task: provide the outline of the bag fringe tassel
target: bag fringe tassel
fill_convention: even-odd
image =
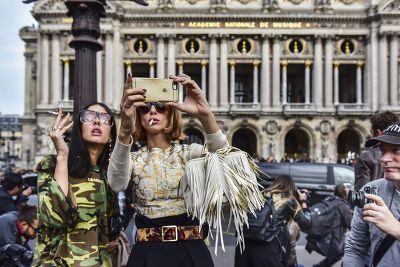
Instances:
[[[181,184],[181,187],[188,215],[199,220],[200,226],[207,222],[209,227],[215,230],[215,255],[217,255],[217,249],[220,241],[223,252],[225,250],[222,227],[223,207],[224,201],[229,204],[231,212],[230,216],[233,220],[235,229],[237,234],[237,244],[242,252],[245,246],[243,232],[243,225],[248,226],[248,220],[247,213],[249,212],[255,215],[255,210],[263,207],[265,200],[260,191],[256,173],[260,173],[261,171],[248,154],[234,147],[228,147],[218,150],[214,153],[207,152],[204,157],[199,158],[188,161],[185,168],[185,176]],[[210,230],[211,237],[214,238],[211,231]]]

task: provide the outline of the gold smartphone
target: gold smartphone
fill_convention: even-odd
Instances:
[[[141,88],[146,89],[146,98],[145,102],[178,102],[179,98],[179,92],[177,83],[169,79],[149,78],[143,78],[137,77],[132,79],[132,84],[133,88]]]

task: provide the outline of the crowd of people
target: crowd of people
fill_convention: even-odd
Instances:
[[[0,189],[0,264],[11,243],[20,246],[27,252],[31,250],[27,241],[36,238],[37,242],[34,251],[34,258],[21,259],[22,266],[162,266],[215,266],[204,240],[208,237],[209,228],[188,214],[179,188],[187,161],[201,157],[204,149],[213,152],[229,146],[226,136],[220,129],[201,89],[189,76],[182,74],[168,77],[187,89],[183,103],[146,102],[146,88],[133,88],[131,75],[127,79],[120,105],[121,121],[118,131],[113,113],[108,106],[102,103],[93,103],[86,106],[73,118],[59,109],[49,134],[57,153],[46,157],[38,164],[38,204],[33,206],[26,203],[33,189],[25,185],[20,174],[6,173]],[[400,129],[399,118],[391,112],[383,112],[371,117],[371,137],[366,143],[367,150],[363,152],[355,165],[355,189],[360,191],[360,197],[367,200],[359,207],[352,207],[348,201],[349,188],[343,184],[336,185],[334,195],[323,201],[335,203],[331,207],[335,215],[328,233],[321,237],[309,236],[306,247],[310,251],[315,251],[325,258],[314,267],[331,266],[342,259],[343,266],[391,266],[395,262],[400,262]],[[262,191],[266,199],[271,199],[276,213],[273,238],[268,241],[257,241],[246,239],[244,252],[238,246],[235,253],[235,267],[267,266],[286,267],[302,266],[297,262],[295,249],[300,230],[306,232],[317,226],[314,218],[319,215],[307,203],[308,192],[298,189],[290,176],[282,175],[274,180],[271,186]],[[182,145],[184,135],[182,130],[181,111],[198,119],[206,134],[205,145],[194,144]],[[125,255],[121,254],[121,240],[127,240],[123,230],[131,219],[135,227],[133,248]],[[130,216],[121,221],[117,194],[124,190],[131,204],[124,211]],[[378,187],[377,195],[364,193],[366,187]],[[138,142],[144,145],[132,152],[132,146]],[[71,130],[69,143],[63,137]],[[346,230],[350,233],[346,242]]]

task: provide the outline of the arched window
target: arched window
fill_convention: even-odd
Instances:
[[[186,138],[183,142],[185,144],[190,144],[195,143],[203,145],[204,143],[204,137],[202,133],[198,130],[193,128],[189,128],[189,129],[184,130],[184,132],[187,136],[187,140]]]
[[[354,159],[357,158],[360,153],[360,137],[358,133],[354,130],[350,129],[344,129],[339,135],[337,139],[337,158],[339,163],[347,163],[351,164]]]
[[[292,129],[286,134],[285,139],[285,152],[284,154],[286,159],[301,160],[308,161],[309,159],[309,139],[305,131],[301,129]]]
[[[254,132],[249,129],[240,129],[236,131],[233,135],[232,140],[232,145],[246,152],[250,155],[258,158],[257,151],[257,137]]]

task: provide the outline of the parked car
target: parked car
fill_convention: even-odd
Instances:
[[[354,168],[346,165],[327,163],[302,163],[298,162],[292,163],[266,163],[262,162],[257,164],[263,172],[270,176],[270,179],[261,173],[259,182],[265,189],[271,184],[273,179],[280,175],[290,175],[299,189],[306,189],[310,192],[309,205],[312,205],[320,201],[330,195],[333,195],[334,189],[337,184],[343,183],[353,187],[355,179]]]

